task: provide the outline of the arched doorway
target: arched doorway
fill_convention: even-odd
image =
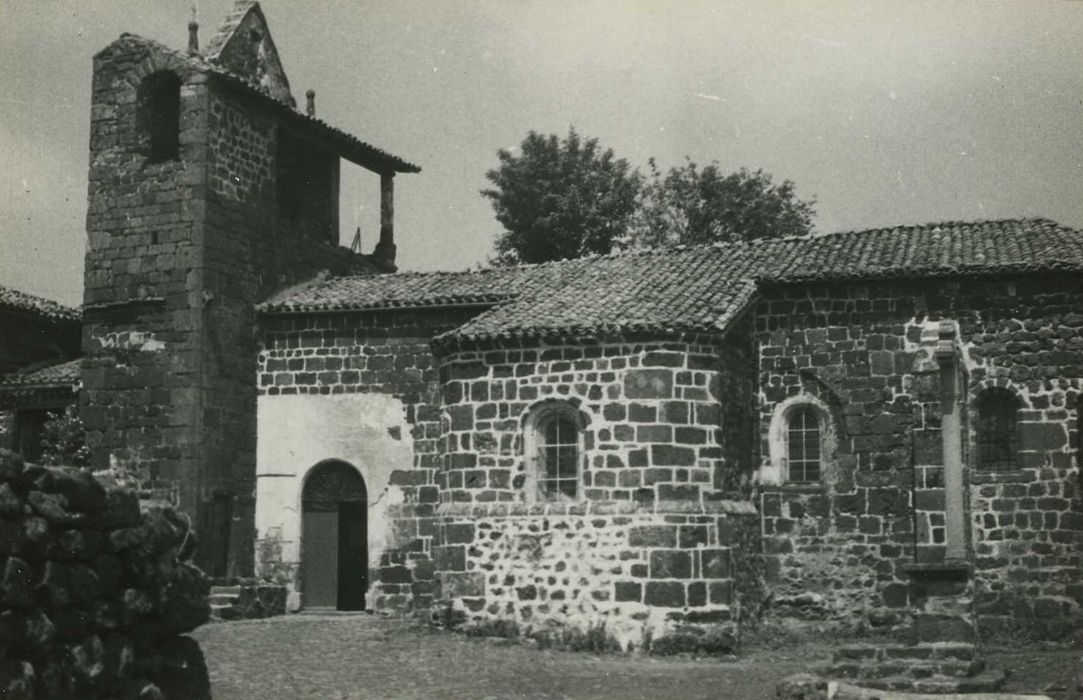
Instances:
[[[328,461],[314,467],[306,480],[302,495],[302,601],[305,608],[328,608],[342,610],[362,610],[368,583],[366,489],[363,478],[353,466],[341,461]]]

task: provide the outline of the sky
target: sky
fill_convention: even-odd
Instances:
[[[1043,216],[1083,230],[1083,2],[762,1],[550,0],[484,1],[266,0],[262,6],[298,102],[311,87],[320,118],[423,167],[421,174],[396,177],[396,237],[400,270],[467,269],[485,261],[501,228],[480,192],[501,148],[515,148],[529,130],[564,135],[572,127],[643,169],[653,156],[661,167],[717,160],[724,171],[761,167],[776,179],[793,179],[800,199],[815,198],[817,233],[929,222]],[[73,304],[81,303],[92,55],[126,31],[184,48],[191,0],[0,0],[0,284]],[[365,252],[378,240],[378,177],[345,162],[342,175],[341,238],[347,244],[360,225]],[[197,10],[204,44],[228,12],[231,0],[199,0]]]

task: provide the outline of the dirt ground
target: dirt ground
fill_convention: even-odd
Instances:
[[[594,655],[553,650],[539,650],[525,643],[474,638],[366,615],[321,617],[301,615],[270,619],[206,625],[193,633],[205,652],[215,700],[267,700],[301,698],[387,700],[520,698],[534,700],[565,698],[673,699],[728,698],[753,700],[773,698],[777,680],[828,659],[831,647],[823,644],[751,649],[736,660],[661,658],[618,654]],[[1012,671],[1009,689],[1037,691],[1057,682],[1067,683],[1078,666],[1078,652],[1030,649],[994,652],[989,660]]]

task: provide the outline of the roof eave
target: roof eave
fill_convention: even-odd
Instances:
[[[300,112],[289,105],[265,93],[241,78],[217,66],[204,64],[204,70],[223,85],[255,98],[287,120],[290,126],[295,128],[305,136],[317,140],[325,147],[345,159],[370,171],[380,173],[420,173],[421,167],[361,141],[355,137],[320,120]]]

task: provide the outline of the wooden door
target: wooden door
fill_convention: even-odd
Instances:
[[[362,501],[339,502],[338,521],[338,531],[339,545],[337,575],[338,579],[338,610],[364,610],[365,594],[367,590],[367,546],[366,503]]]
[[[302,563],[302,584],[303,600],[305,608],[337,608],[338,594],[339,515],[337,510],[305,510],[303,520],[303,537],[304,549]]]

